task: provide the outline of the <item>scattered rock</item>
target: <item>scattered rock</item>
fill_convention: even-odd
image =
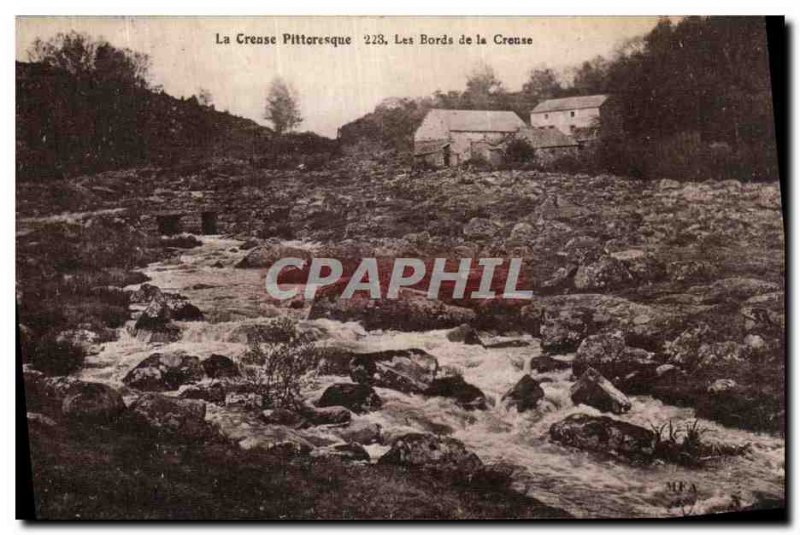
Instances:
[[[606,291],[621,288],[630,285],[634,279],[625,267],[622,262],[611,256],[605,255],[600,257],[597,261],[587,265],[581,265],[575,273],[573,283],[575,288],[580,291]]]
[[[655,374],[655,368],[659,365],[654,360],[654,355],[646,350],[628,347],[621,331],[613,331],[589,336],[581,342],[572,365],[574,376],[580,376],[589,368],[593,368],[620,388],[625,388],[628,383],[639,383],[640,386]]]
[[[452,376],[435,379],[425,393],[427,396],[438,396],[454,399],[457,404],[463,408],[469,410],[486,410],[488,407],[488,401],[484,393],[477,387],[468,383],[460,376]]]
[[[314,425],[345,424],[350,422],[352,415],[348,408],[341,406],[333,406],[315,407],[308,405],[302,407],[301,414]]]
[[[603,246],[597,239],[586,236],[578,236],[569,240],[564,247],[557,255],[562,257],[569,263],[575,265],[585,265],[594,263],[605,254],[605,250]]]
[[[464,226],[463,231],[464,236],[468,239],[478,241],[492,239],[497,233],[500,227],[493,221],[489,219],[477,217],[474,217]]]
[[[357,294],[351,299],[339,299],[334,296],[323,297],[315,300],[309,312],[308,319],[326,318],[341,321],[359,321],[367,330],[388,329],[403,331],[424,331],[434,329],[452,328],[465,323],[474,323],[477,314],[471,309],[446,304],[441,301],[429,300],[424,293],[401,288],[398,299],[371,299]]]
[[[338,427],[333,429],[333,433],[340,437],[347,442],[354,442],[367,445],[382,442],[381,427],[379,424],[365,421],[353,421],[345,427]]]
[[[590,317],[591,313],[585,310],[563,309],[558,311],[550,310],[545,312],[541,328],[541,344],[543,351],[550,353],[561,353],[574,351],[589,333]]]
[[[652,431],[642,427],[605,416],[593,416],[582,414],[572,414],[563,420],[552,425],[548,431],[551,439],[562,444],[588,451],[593,451],[628,460],[650,460],[654,453],[654,447],[655,437]]]
[[[535,408],[541,399],[545,396],[544,392],[539,383],[528,375],[524,375],[512,389],[503,396],[501,400],[506,407],[515,407],[519,413]]]
[[[350,377],[356,382],[389,388],[408,393],[413,392],[420,393],[425,391],[429,388],[435,377],[438,369],[438,362],[435,357],[420,349],[408,349],[406,350],[390,350],[372,353],[360,354],[355,354],[350,362]]]
[[[247,254],[240,262],[236,264],[236,268],[268,268],[276,261],[282,258],[299,258],[305,261],[311,258],[309,251],[300,248],[277,245],[272,246],[268,245],[259,245],[249,250]]]
[[[317,407],[327,407],[338,406],[345,407],[356,413],[361,413],[379,409],[382,405],[382,401],[373,388],[368,385],[355,383],[338,383],[330,386],[326,389],[317,403]]]
[[[312,452],[312,456],[317,457],[335,457],[345,461],[362,462],[366,462],[370,461],[370,457],[368,453],[361,444],[355,443],[347,443],[343,444],[336,444],[322,447],[316,449]]]
[[[557,359],[550,356],[541,356],[537,357],[533,357],[530,362],[530,366],[531,370],[540,373],[548,373],[568,369],[572,366],[571,362]]]
[[[155,300],[160,299],[163,295],[159,287],[148,283],[140,284],[140,288],[130,293],[129,302],[133,304],[148,304]]]
[[[207,385],[191,385],[181,390],[179,397],[183,399],[190,399],[201,400],[219,405],[223,405],[225,403],[227,392],[221,383],[212,383]]]
[[[239,446],[245,450],[257,449],[283,456],[287,456],[304,455],[309,453],[314,449],[314,445],[305,438],[293,430],[287,427],[279,425],[270,425],[260,429],[257,434],[253,434],[243,439],[239,442]]]
[[[510,340],[505,340],[494,342],[487,343],[483,345],[487,349],[500,349],[513,348],[528,347],[532,344],[526,340],[516,339]]]
[[[720,394],[735,389],[737,385],[736,382],[730,379],[717,379],[708,387],[707,391],[712,394]]]
[[[240,374],[238,367],[233,360],[225,356],[216,354],[212,354],[210,357],[202,361],[201,364],[206,375],[213,379],[238,377]]]
[[[585,404],[596,408],[604,412],[610,412],[621,414],[630,410],[631,404],[627,397],[621,392],[609,381],[593,368],[588,368],[570,390],[571,399],[576,405]]]
[[[203,401],[179,399],[156,393],[145,393],[135,400],[130,407],[131,412],[155,431],[165,433],[177,435],[187,439],[195,439],[205,437],[210,433],[205,421],[206,407]]]
[[[46,427],[52,427],[56,425],[56,421],[49,417],[43,414],[35,412],[27,412],[27,419],[28,425],[36,425]]]
[[[227,392],[225,399],[225,405],[227,406],[244,408],[250,410],[261,410],[264,406],[264,399],[262,395],[252,392]]]
[[[447,333],[447,339],[452,342],[460,342],[469,345],[484,345],[479,336],[477,331],[473,327],[468,324],[463,324]]]
[[[616,252],[611,255],[615,260],[619,261],[622,265],[632,277],[634,281],[639,283],[656,282],[664,279],[666,275],[666,267],[651,254],[639,249],[630,249]]]
[[[140,390],[155,391],[177,390],[182,385],[198,382],[204,378],[204,372],[198,357],[189,355],[182,351],[177,351],[169,353],[154,353],[142,361],[123,378],[123,382],[129,386]]]
[[[704,261],[693,261],[678,261],[672,262],[667,265],[667,274],[673,281],[678,283],[704,281],[713,278],[717,276],[717,270],[711,263]]]
[[[392,442],[390,450],[379,459],[380,464],[392,464],[420,468],[433,469],[438,471],[456,473],[468,476],[476,473],[483,468],[483,464],[477,455],[467,449],[461,441],[448,437],[441,437],[431,434],[411,433],[397,438]]]
[[[305,418],[297,412],[288,409],[280,408],[262,410],[261,417],[262,421],[268,424],[286,426],[296,428],[303,427],[307,423]]]
[[[113,422],[125,411],[125,405],[119,392],[107,385],[93,382],[82,382],[72,386],[69,392],[64,398],[62,404],[62,411],[65,416],[79,420],[95,423],[104,424]]]
[[[707,324],[701,323],[685,330],[677,337],[671,341],[665,342],[664,353],[670,363],[686,369],[692,369],[698,363],[701,352],[707,344],[707,340],[711,338],[711,331]]]

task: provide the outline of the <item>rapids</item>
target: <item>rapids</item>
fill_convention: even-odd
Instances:
[[[752,447],[746,455],[715,461],[700,469],[664,464],[633,466],[549,442],[546,434],[551,424],[575,412],[600,414],[588,406],[575,407],[569,398],[570,370],[533,376],[552,380],[541,384],[547,396],[535,411],[519,414],[500,405],[499,398],[529,371],[530,358],[541,353],[536,338],[526,337],[528,347],[489,349],[447,341],[445,330],[411,333],[374,331],[368,333],[357,323],[302,319],[307,310],[281,307],[267,296],[264,284],[265,270],[233,268],[244,253],[235,249],[241,242],[216,236],[203,236],[203,246],[183,252],[179,259],[151,264],[143,271],[164,291],[180,292],[203,311],[208,321],[179,323],[183,332],[181,341],[164,345],[144,343],[123,328],[117,341],[105,344],[98,354],[88,357],[81,377],[115,385],[129,398],[134,394],[121,383],[125,373],[157,349],[184,350],[202,358],[217,353],[236,358],[245,348],[241,325],[263,322],[267,318],[287,313],[299,319],[306,327],[318,331],[322,343],[369,351],[418,347],[437,357],[440,366],[456,369],[498,403],[486,411],[464,411],[448,399],[405,394],[387,389],[376,388],[384,403],[382,410],[355,418],[379,423],[387,439],[409,431],[448,433],[462,441],[486,463],[501,462],[514,465],[514,487],[550,505],[566,510],[579,517],[644,517],[698,514],[729,506],[734,495],[742,506],[752,502],[757,494],[783,495],[785,446],[783,438],[725,427],[702,419],[706,439],[738,444],[750,443]],[[633,396],[633,410],[619,418],[647,427],[673,419],[676,423],[694,419],[693,409],[670,406],[647,396]],[[209,405],[207,418],[229,436],[238,440],[257,435],[261,424],[257,418],[232,409]],[[667,486],[674,481],[697,485],[697,503],[686,510],[668,506],[674,497]],[[319,376],[309,385],[306,395],[314,401],[326,386],[342,378]],[[389,449],[385,445],[366,446],[373,460]],[[294,242],[292,246],[314,246]]]

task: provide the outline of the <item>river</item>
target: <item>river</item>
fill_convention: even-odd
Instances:
[[[705,439],[738,444],[751,443],[751,450],[746,455],[715,461],[700,469],[664,464],[634,466],[552,443],[546,434],[551,424],[575,412],[601,414],[589,406],[574,406],[569,397],[570,370],[533,376],[551,380],[542,384],[546,397],[536,410],[520,414],[497,403],[487,411],[465,411],[449,399],[406,394],[383,388],[375,389],[384,401],[382,410],[354,417],[381,424],[385,438],[412,431],[445,431],[463,442],[484,461],[514,464],[514,488],[579,517],[644,517],[698,514],[729,505],[734,494],[744,506],[753,501],[756,494],[783,495],[785,446],[783,438],[724,427],[708,420],[700,420]],[[307,328],[318,331],[323,344],[346,346],[366,351],[420,347],[435,356],[441,365],[453,368],[496,401],[527,372],[530,359],[540,353],[538,339],[527,337],[528,347],[490,349],[448,341],[445,329],[410,333],[387,331],[368,332],[356,323],[302,319],[303,309],[281,308],[268,301],[264,287],[264,270],[233,268],[244,253],[236,248],[241,242],[216,236],[204,236],[202,246],[183,252],[180,258],[149,265],[144,271],[162,290],[182,293],[204,312],[207,322],[178,322],[184,332],[180,341],[168,344],[149,344],[134,337],[123,327],[118,340],[103,345],[98,354],[88,357],[81,377],[119,387],[130,399],[134,394],[121,383],[126,373],[155,350],[183,350],[203,358],[215,353],[236,357],[246,348],[240,327],[282,314],[292,314]],[[693,409],[670,406],[647,396],[633,396],[633,410],[619,418],[647,427],[673,419],[676,423],[695,420]],[[209,405],[207,417],[233,438],[241,438],[258,433],[261,425],[257,418],[237,411]],[[685,482],[698,488],[697,502],[689,509],[671,508],[670,482]],[[305,392],[313,400],[330,384],[343,378],[316,377]],[[374,460],[387,450],[388,446],[376,445],[366,447]]]

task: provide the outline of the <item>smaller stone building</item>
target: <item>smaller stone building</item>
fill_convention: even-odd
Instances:
[[[415,163],[425,162],[435,166],[455,166],[479,156],[491,162],[497,159],[502,151],[500,147],[526,125],[516,113],[509,111],[483,110],[455,110],[431,109],[414,135],[414,147]]]
[[[597,130],[603,120],[603,108],[607,103],[609,95],[598,95],[580,96],[546,100],[538,104],[531,112],[530,123],[532,127],[556,129],[564,134],[574,136],[580,133],[585,137],[588,135],[586,131]]]

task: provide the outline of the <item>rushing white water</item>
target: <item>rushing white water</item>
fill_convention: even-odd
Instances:
[[[570,370],[534,376],[551,380],[542,384],[546,397],[536,410],[519,414],[498,404],[486,411],[464,411],[449,399],[405,394],[387,389],[376,389],[384,402],[383,409],[356,418],[381,424],[385,438],[413,431],[447,433],[463,442],[486,462],[504,462],[518,467],[514,474],[515,488],[580,517],[632,517],[678,515],[688,512],[667,507],[675,496],[668,491],[668,482],[695,484],[699,495],[690,515],[729,506],[733,495],[745,506],[759,493],[782,496],[784,481],[784,439],[725,427],[701,419],[705,439],[737,444],[751,443],[751,450],[743,456],[716,461],[698,470],[667,464],[637,467],[549,442],[547,432],[551,424],[575,412],[599,414],[595,409],[581,405],[576,408],[569,398]],[[183,333],[180,341],[168,344],[149,344],[130,336],[124,328],[118,341],[106,344],[98,355],[88,358],[84,378],[110,383],[123,389],[122,376],[156,349],[181,350],[203,357],[216,353],[236,357],[245,349],[241,327],[279,314],[292,315],[321,333],[323,343],[367,351],[420,347],[438,358],[440,366],[453,368],[497,402],[528,370],[530,358],[539,354],[538,340],[527,337],[528,347],[490,349],[448,341],[444,330],[413,333],[366,331],[358,324],[326,320],[301,320],[305,310],[281,307],[269,300],[264,289],[264,270],[232,268],[244,253],[233,250],[240,242],[216,237],[203,237],[204,246],[185,252],[178,261],[152,264],[146,271],[155,286],[184,294],[203,311],[209,321],[180,323]],[[671,406],[646,396],[635,396],[631,412],[619,418],[647,427],[673,420],[678,423],[695,419],[693,410]],[[236,438],[259,433],[259,420],[236,410],[209,406],[209,419]],[[330,384],[343,378],[318,377],[305,393],[313,400]],[[375,459],[386,451],[387,447],[378,445],[366,448]]]

